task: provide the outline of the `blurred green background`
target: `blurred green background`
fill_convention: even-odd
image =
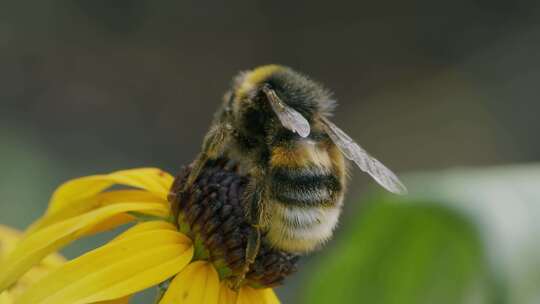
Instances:
[[[23,229],[44,211],[50,194],[59,183],[73,177],[131,167],[156,166],[173,172],[193,159],[217,105],[235,73],[261,64],[284,63],[331,87],[340,103],[334,120],[369,151],[402,175],[412,194],[400,199],[380,192],[369,178],[355,170],[340,227],[326,249],[303,260],[300,271],[277,290],[284,303],[540,303],[540,250],[538,245],[540,206],[540,159],[538,81],[540,74],[540,3],[536,1],[360,1],[352,3],[255,1],[221,2],[125,0],[61,1],[32,2],[3,1],[0,10],[0,223]],[[101,235],[68,248],[63,253],[71,258],[107,240]],[[147,292],[133,302],[144,303],[151,295]]]

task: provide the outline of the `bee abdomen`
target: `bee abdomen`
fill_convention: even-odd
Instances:
[[[270,176],[271,180],[268,199],[269,199],[270,216],[267,228],[267,238],[272,246],[289,252],[304,253],[314,250],[330,238],[337,223],[341,208],[343,193],[339,177],[323,167],[314,166],[296,167],[281,166],[272,169]]]
[[[273,169],[271,175],[271,180],[270,199],[274,200],[286,205],[304,207],[332,206],[335,202],[336,196],[341,190],[342,186],[339,181],[338,177],[324,169],[317,167],[303,167],[299,168],[289,167],[279,167]]]
[[[292,206],[286,206],[279,202],[273,201],[272,207],[274,211],[270,223],[266,237],[272,246],[281,250],[294,253],[304,253],[309,252],[319,247],[327,241],[332,235],[337,224],[341,208],[341,199],[339,199],[336,205],[331,207],[320,207],[308,208]]]

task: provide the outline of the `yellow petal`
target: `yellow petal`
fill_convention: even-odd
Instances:
[[[49,267],[44,266],[43,263],[34,266],[21,277],[17,281],[8,291],[12,297],[16,297],[21,294],[29,287],[48,275],[54,270],[60,267],[60,265]]]
[[[26,234],[30,234],[51,224],[89,212],[103,206],[124,202],[153,203],[159,203],[169,207],[169,205],[167,201],[154,195],[155,194],[140,190],[121,190],[97,194],[93,196],[80,200],[74,201],[60,209],[48,213],[31,225],[31,227],[27,229]],[[132,219],[134,217],[125,215],[116,219],[113,223],[122,222],[126,222]],[[109,227],[105,224],[101,230],[105,230]],[[100,230],[97,226],[95,230]]]
[[[142,168],[140,169],[123,170],[103,175],[96,175],[75,179],[67,182],[60,186],[54,193],[49,204],[47,214],[63,208],[70,203],[90,197],[116,184],[143,189],[155,194],[164,199],[166,199],[174,178],[169,174],[157,168]]]
[[[41,261],[40,265],[48,269],[53,269],[58,267],[62,265],[67,261],[64,257],[57,253],[50,253],[46,258]]]
[[[24,237],[17,245],[15,249],[4,259],[0,263],[0,291],[4,290],[16,281],[20,276],[46,256],[73,241],[83,236],[97,224],[116,215],[130,211],[151,212],[167,214],[169,211],[163,204],[155,203],[119,203],[111,205],[105,206],[84,214],[50,225]]]
[[[230,289],[224,281],[221,282],[218,304],[236,304],[237,302],[237,293]]]
[[[5,303],[11,303],[12,299],[22,292],[26,287],[34,283],[64,263],[65,259],[57,254],[51,254],[44,259],[38,264],[34,266],[20,278],[14,286],[8,290],[0,293],[0,304]],[[22,233],[14,229],[0,225],[0,259],[10,251],[14,249],[22,236]]]
[[[139,233],[131,233],[126,237],[113,242],[87,253],[67,263],[36,284],[27,289],[28,290],[17,299],[17,304],[75,304],[92,303],[120,298],[137,292],[159,283],[179,272],[190,262],[193,254],[193,247],[190,240],[181,233],[167,229],[156,229],[154,230],[145,230]]]
[[[85,231],[84,236],[97,234],[98,233],[107,231],[112,230],[120,226],[131,222],[135,220],[135,217],[129,214],[121,213],[122,214],[115,215],[111,217],[106,219],[101,222],[94,225],[90,228]]]
[[[12,251],[23,236],[21,232],[15,229],[2,225],[0,225],[0,263],[2,258]],[[66,262],[65,258],[60,255],[56,253],[52,253],[42,260],[39,266],[45,269],[50,269],[55,268]]]
[[[174,278],[159,304],[217,304],[218,302],[219,291],[220,287],[218,274],[213,265],[207,262],[197,261],[190,264],[179,274]]]
[[[279,304],[280,302],[274,292],[272,288],[260,289],[255,289],[248,286],[245,286],[240,289],[238,296],[237,304],[249,304],[253,303],[266,304]]]
[[[126,296],[128,297],[123,297],[118,299],[103,301],[92,303],[93,304],[129,304],[130,296]]]
[[[0,292],[0,304],[13,304],[13,300],[11,296],[8,292],[9,291],[3,291],[5,292]]]
[[[21,237],[21,233],[20,232],[16,230],[6,226],[0,225],[0,260],[1,262],[2,258],[15,248],[16,244],[20,238]]]
[[[146,222],[143,222],[136,225],[127,230],[123,233],[118,236],[111,241],[116,241],[144,232],[159,230],[166,230],[177,231],[176,227],[172,224],[168,222],[162,221],[150,221]]]

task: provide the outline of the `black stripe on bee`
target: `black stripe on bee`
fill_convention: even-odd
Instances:
[[[298,168],[284,167],[273,168],[271,175],[272,184],[270,194],[271,198],[285,204],[308,207],[331,205],[336,192],[341,191],[341,185],[337,177],[331,173],[325,172],[317,167],[313,168],[307,167]]]

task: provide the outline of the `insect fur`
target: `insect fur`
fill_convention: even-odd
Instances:
[[[250,181],[246,191],[247,210],[246,217],[254,229],[247,239],[245,273],[256,258],[263,233],[265,241],[275,248],[292,253],[305,254],[318,248],[330,238],[337,224],[347,183],[345,158],[352,161],[362,170],[368,173],[382,186],[393,193],[406,194],[406,188],[392,172],[358,145],[343,131],[329,120],[335,103],[329,92],[317,83],[287,67],[276,65],[266,65],[239,74],[235,79],[232,90],[226,94],[210,128],[204,139],[201,152],[193,163],[191,172],[180,193],[187,192],[208,160],[224,157],[237,161],[243,174],[248,175]]]

